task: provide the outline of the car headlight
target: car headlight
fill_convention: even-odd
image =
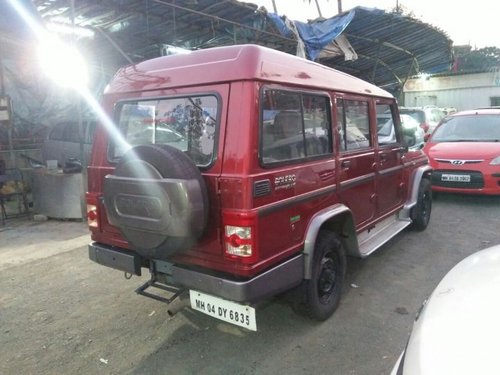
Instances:
[[[490,162],[490,165],[500,165],[500,156],[499,156],[495,158]]]

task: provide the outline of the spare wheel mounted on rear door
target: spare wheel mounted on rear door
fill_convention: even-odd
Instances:
[[[121,233],[135,250],[144,257],[154,259],[165,259],[173,254],[189,247],[202,235],[207,223],[208,215],[208,196],[204,181],[197,167],[188,156],[178,149],[165,145],[139,145],[126,152],[117,164],[114,173],[105,177],[103,192],[108,221],[120,229]]]

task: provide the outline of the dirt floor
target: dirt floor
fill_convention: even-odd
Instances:
[[[424,232],[405,231],[365,260],[349,259],[347,281],[339,310],[325,323],[316,323],[294,313],[286,297],[277,297],[257,306],[258,332],[248,332],[186,308],[171,319],[166,315],[167,305],[135,294],[134,289],[147,280],[147,276],[126,280],[122,273],[97,265],[88,259],[87,245],[89,238],[85,223],[66,221],[35,222],[26,218],[8,220],[0,229],[0,374],[295,374],[388,374],[405,343],[416,312],[425,298],[449,269],[466,256],[486,247],[500,243],[500,198],[442,195],[434,203],[430,227]]]

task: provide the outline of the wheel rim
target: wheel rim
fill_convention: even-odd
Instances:
[[[318,284],[318,293],[320,301],[323,303],[327,302],[330,298],[336,286],[337,270],[336,264],[333,258],[329,255],[325,255],[321,261],[321,265],[320,272],[317,284]]]

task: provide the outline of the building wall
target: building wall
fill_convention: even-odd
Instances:
[[[414,106],[435,105],[439,107],[454,107],[458,110],[463,110],[481,107],[486,107],[492,105],[491,98],[497,98],[500,102],[500,71],[491,72],[437,77],[431,77],[412,79],[408,80],[404,87],[404,106]]]

